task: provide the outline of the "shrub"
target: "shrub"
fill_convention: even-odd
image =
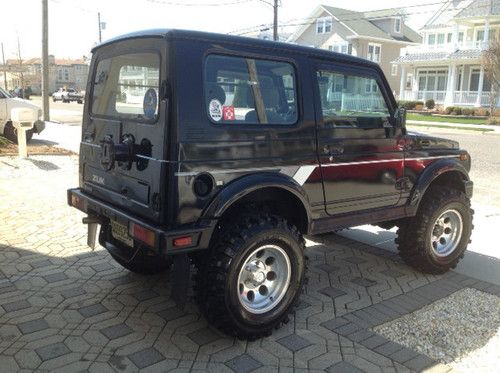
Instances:
[[[425,105],[427,109],[434,109],[435,105],[435,101],[433,99],[429,99],[425,101]]]
[[[477,108],[475,108],[474,113],[474,115],[479,116],[488,116],[489,114],[489,110],[485,108],[481,107]]]
[[[418,106],[416,105],[421,105],[425,104],[421,101],[409,101],[402,100],[398,101],[398,106],[405,108],[407,110],[413,110]]]
[[[473,108],[463,108],[461,109],[462,115],[469,116],[473,116],[475,113],[475,109]]]
[[[461,115],[462,113],[462,108],[460,107],[453,107],[453,109],[451,113],[453,115]]]

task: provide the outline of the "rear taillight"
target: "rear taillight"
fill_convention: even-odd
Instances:
[[[173,239],[173,244],[174,248],[184,247],[189,246],[191,246],[193,242],[193,240],[191,236],[184,236],[182,237],[178,237]]]
[[[84,210],[84,205],[85,201],[77,196],[73,194],[71,196],[71,205],[76,208],[80,210]]]
[[[151,247],[155,247],[155,232],[140,225],[136,223],[130,221],[129,226],[129,235],[135,239],[142,242]]]

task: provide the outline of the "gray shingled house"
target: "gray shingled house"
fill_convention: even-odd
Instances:
[[[483,50],[487,49],[493,40],[500,40],[500,0],[455,0],[446,3],[433,15],[420,31],[423,36],[423,44],[417,47],[408,47],[401,56],[392,61],[400,67],[401,75],[400,84],[401,98],[408,100],[421,100],[434,99],[436,103],[446,106],[489,106],[491,86],[490,82],[486,79],[481,62],[481,55]],[[496,106],[500,107],[500,99]]]
[[[390,63],[401,55],[401,49],[411,45],[418,45],[421,41],[420,35],[405,24],[404,13],[397,9],[392,9],[380,11],[360,12],[323,5],[318,5],[303,24],[298,27],[288,40],[290,42],[352,55],[369,59],[380,64],[394,92],[399,95],[400,72],[397,66]]]

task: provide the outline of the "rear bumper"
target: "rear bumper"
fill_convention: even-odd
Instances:
[[[147,247],[162,256],[172,255],[191,252],[206,249],[208,248],[213,231],[216,225],[216,220],[209,220],[197,224],[170,229],[165,227],[153,225],[128,213],[86,194],[79,188],[76,188],[67,190],[67,200],[69,205],[78,209],[99,220],[102,225],[109,225],[110,220],[116,221],[129,227],[130,223],[138,224],[154,233],[155,237],[155,247]],[[193,242],[190,245],[181,247],[175,247],[173,242],[175,238],[190,236]],[[142,245],[140,241],[134,241],[134,247]]]

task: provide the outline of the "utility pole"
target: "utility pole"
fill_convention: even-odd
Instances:
[[[98,22],[99,38],[99,43],[103,42],[102,41],[102,38],[101,25],[100,12],[98,12]]]
[[[273,39],[274,41],[278,41],[278,0],[274,0],[273,11],[274,9],[274,13],[273,32]]]
[[[3,42],[1,43],[2,57],[3,65],[4,83],[4,87],[7,92],[8,90],[7,83],[6,66],[5,62],[4,49]]]
[[[44,121],[50,121],[49,104],[49,67],[48,44],[48,0],[42,0],[42,95],[43,117]]]

